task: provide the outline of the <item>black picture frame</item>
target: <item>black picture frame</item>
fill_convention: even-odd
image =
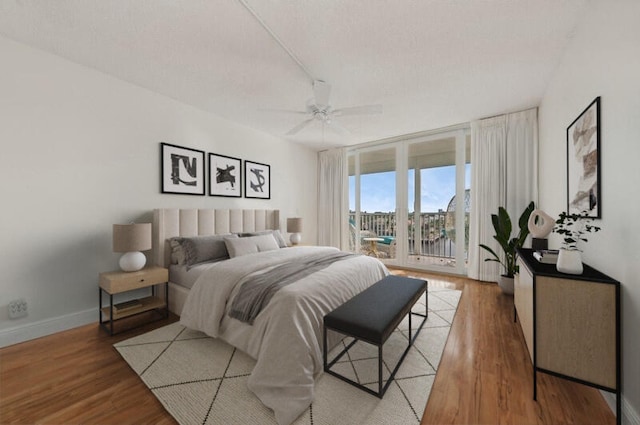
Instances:
[[[270,199],[270,188],[271,190],[270,181],[270,165],[246,160],[244,161],[245,179],[245,198],[249,198]]]
[[[235,197],[242,197],[242,159],[214,153],[209,153],[209,160],[208,164],[209,170],[209,196]]]
[[[596,97],[567,128],[567,213],[572,214],[578,214],[586,217],[600,219],[602,214],[600,145],[601,135],[601,106],[600,97]]]
[[[168,194],[179,194],[205,196],[205,152],[200,150],[175,145],[167,143],[161,143],[161,193]]]

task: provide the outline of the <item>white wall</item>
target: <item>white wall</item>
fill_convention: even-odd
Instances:
[[[640,335],[637,330],[640,323],[640,222],[639,218],[640,204],[640,107],[640,2],[636,0],[618,0],[609,2],[591,2],[541,103],[540,115],[540,207],[553,216],[566,209],[566,128],[595,97],[601,96],[601,163],[602,219],[594,223],[602,227],[602,231],[590,237],[582,255],[585,262],[620,281],[622,285],[623,409],[625,423],[640,423]],[[552,235],[551,246],[559,246],[557,235]]]
[[[93,70],[0,37],[0,141],[1,145],[0,190],[2,201],[0,220],[2,279],[0,290],[0,346],[9,344],[81,324],[98,321],[98,272],[117,269],[118,254],[111,253],[111,225],[133,221],[151,221],[153,208],[162,207],[199,208],[257,208],[280,209],[283,226],[288,216],[302,216],[305,220],[304,239],[315,243],[316,231],[317,155],[314,151],[242,126]],[[271,164],[271,200],[160,194],[160,141]],[[25,297],[30,314],[24,319],[8,320],[8,302]]]

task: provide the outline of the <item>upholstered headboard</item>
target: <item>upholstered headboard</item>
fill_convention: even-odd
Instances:
[[[257,209],[253,210],[231,209],[155,209],[153,221],[153,250],[152,257],[155,264],[167,267],[170,263],[170,250],[168,240],[173,237],[182,236],[212,235],[217,234],[243,232],[250,232],[280,228],[279,210],[263,210]]]

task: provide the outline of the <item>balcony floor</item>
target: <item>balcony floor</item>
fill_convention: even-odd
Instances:
[[[456,267],[456,261],[454,258],[434,256],[424,255],[412,255],[410,254],[407,261],[409,265],[436,265],[441,266]]]

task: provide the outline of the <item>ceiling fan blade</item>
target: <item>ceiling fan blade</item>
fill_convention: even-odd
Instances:
[[[272,108],[264,108],[259,110],[265,111],[295,114],[309,114],[309,112],[307,111],[293,110],[284,109]]]
[[[354,115],[363,114],[378,114],[383,112],[382,105],[378,104],[372,105],[366,105],[350,107],[343,108],[337,109],[332,111],[332,114],[336,116]]]
[[[350,131],[343,126],[338,122],[336,120],[332,120],[330,121],[326,121],[326,124],[332,129],[338,133],[342,135],[347,135],[351,134]]]
[[[291,136],[296,134],[306,127],[313,121],[315,121],[313,117],[302,122],[290,130],[286,133],[287,136]]]
[[[313,83],[314,97],[315,103],[316,105],[327,106],[329,105],[329,98],[331,90],[331,85],[323,81],[319,80],[315,80]]]

